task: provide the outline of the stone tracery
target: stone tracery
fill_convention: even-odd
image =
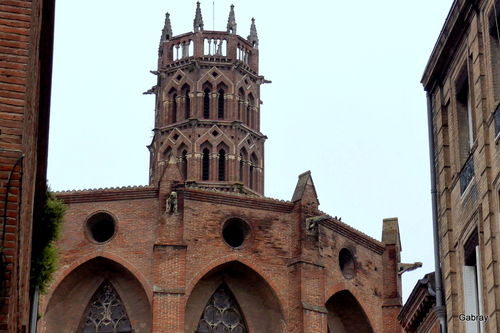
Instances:
[[[117,293],[108,281],[105,281],[96,293],[90,304],[86,315],[83,321],[81,332],[84,333],[129,333],[133,332],[129,319],[124,306],[120,298]]]
[[[248,332],[239,308],[227,285],[223,284],[220,285],[207,303],[200,319],[196,333],[220,333],[227,332],[244,333]]]

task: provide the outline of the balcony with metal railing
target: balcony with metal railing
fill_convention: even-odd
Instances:
[[[496,108],[493,114],[495,127],[495,141],[498,141],[500,133],[500,103],[499,103]]]
[[[460,180],[460,186],[461,194],[464,194],[467,188],[471,182],[474,176],[474,161],[473,154],[471,154],[463,166],[459,174]]]

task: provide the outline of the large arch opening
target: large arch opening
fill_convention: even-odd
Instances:
[[[342,290],[333,295],[326,303],[326,307],[328,312],[327,316],[328,326],[328,332],[349,333],[374,333],[373,329],[365,312],[359,303],[349,290]]]
[[[186,304],[185,321],[185,332],[196,332],[208,304],[222,285],[230,291],[231,297],[238,306],[238,311],[241,318],[241,322],[246,324],[249,332],[266,332],[271,333],[284,331],[284,318],[281,306],[278,298],[266,280],[251,268],[237,261],[228,262],[213,269],[200,279],[190,294]]]
[[[89,313],[89,306],[99,292],[107,288],[107,283],[113,287],[109,288],[119,296],[120,301],[130,323],[131,329],[140,328],[140,332],[151,332],[151,305],[147,295],[141,283],[129,270],[122,265],[112,260],[101,257],[97,257],[86,262],[76,268],[63,279],[53,292],[42,317],[44,332],[73,332],[82,333],[82,321]]]

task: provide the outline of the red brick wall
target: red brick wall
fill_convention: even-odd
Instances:
[[[0,332],[7,332],[9,326],[17,325],[16,320],[12,317],[13,313],[12,309],[19,299],[19,287],[17,282],[19,274],[17,264],[20,260],[16,254],[20,251],[17,246],[22,226],[19,222],[19,164],[13,176],[7,209],[7,221],[3,221],[7,189],[9,176],[14,166],[22,154],[22,135],[24,115],[24,109],[26,102],[28,54],[31,14],[31,1],[4,1],[0,8],[0,50],[1,54],[0,85],[0,150],[0,202],[2,221],[2,230],[6,231],[6,241],[3,245],[4,251],[8,263],[6,275],[0,278],[7,279],[3,286],[1,303]],[[21,270],[27,269],[24,266]]]
[[[395,279],[386,279],[387,269],[384,245],[331,218],[307,229],[305,218],[322,214],[312,205],[246,197],[203,190],[188,190],[181,186],[176,189],[178,196],[177,212],[165,214],[164,203],[158,200],[160,193],[152,187],[67,193],[58,195],[70,205],[59,246],[62,257],[57,277],[48,295],[43,299],[40,311],[43,315],[40,332],[52,332],[56,326],[60,332],[72,332],[77,329],[89,300],[106,275],[113,284],[133,283],[134,288],[116,288],[123,300],[130,316],[136,318],[137,332],[193,332],[208,301],[215,289],[224,281],[237,300],[251,332],[326,332],[328,312],[326,302],[340,291],[347,290],[360,305],[356,308],[361,315],[364,311],[374,332],[398,332],[396,316],[390,318],[384,309],[384,283],[393,283]],[[85,231],[87,218],[94,213],[106,211],[115,217],[118,225],[116,235],[106,243],[96,244],[88,239]],[[222,231],[224,223],[230,218],[240,218],[249,224],[250,232],[242,246],[234,248],[224,242]],[[338,252],[345,247],[354,254],[357,266],[355,278],[347,279],[343,276],[338,263]],[[125,295],[132,290],[141,292],[135,296]],[[127,302],[131,298],[140,299],[142,303]],[[151,312],[138,312],[145,308],[151,308]],[[391,284],[390,289],[398,289]]]
[[[5,237],[6,241],[2,246],[8,263],[5,283],[0,302],[0,332],[22,332],[28,328],[29,314],[29,279],[33,216],[43,202],[46,183],[45,176],[46,172],[52,50],[54,2],[41,0],[27,1],[5,0],[0,5],[0,196],[0,210],[2,229],[6,231]],[[18,165],[11,179],[8,199],[7,212],[4,211],[9,175],[17,161]],[[24,176],[20,180],[20,170]],[[6,213],[6,221],[2,218]]]
[[[78,328],[90,299],[104,279],[108,279],[113,285],[122,299],[133,326],[139,332],[151,332],[151,301],[153,289],[152,251],[156,238],[159,214],[157,195],[158,191],[147,188],[124,191],[95,191],[93,196],[80,195],[73,196],[66,201],[69,208],[65,218],[67,222],[63,226],[61,239],[58,244],[60,253],[59,268],[53,284],[57,289],[51,288],[47,296],[42,299],[40,311],[44,315],[39,324],[39,331],[48,332],[73,332]],[[87,219],[98,212],[107,212],[116,219],[116,233],[108,242],[98,243],[92,240],[87,229]],[[85,202],[90,198],[94,202]],[[64,199],[64,195],[59,196]]]

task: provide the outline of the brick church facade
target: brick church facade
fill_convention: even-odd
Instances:
[[[291,201],[281,201],[264,197],[264,143],[267,137],[260,132],[260,85],[267,81],[258,73],[259,43],[254,19],[247,39],[237,35],[234,11],[231,7],[226,31],[204,31],[201,9],[198,2],[193,32],[173,36],[168,13],[161,36],[156,85],[148,92],[156,95],[154,136],[150,147],[150,182],[149,186],[61,192],[57,194],[69,207],[59,244],[60,254],[59,269],[47,295],[41,300],[38,332],[250,332],[322,332],[401,332],[397,317],[401,307],[401,248],[397,219],[384,219],[381,242],[318,210],[319,202],[310,172],[301,173]]]

